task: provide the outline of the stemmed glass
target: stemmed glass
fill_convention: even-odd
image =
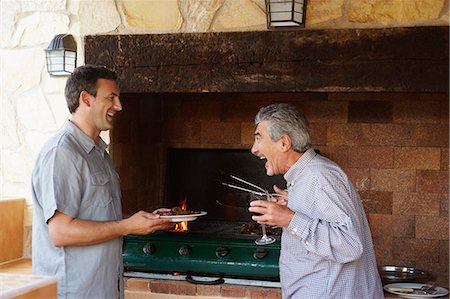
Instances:
[[[262,234],[262,236],[254,241],[258,245],[268,245],[273,243],[277,240],[275,238],[267,235],[266,230],[266,226],[265,224],[261,224]],[[268,191],[265,191],[265,196],[266,200],[269,200],[270,198]]]
[[[231,178],[235,180],[245,184],[259,190],[259,191],[252,190],[247,188],[223,182],[221,183],[225,186],[250,193],[251,202],[256,199],[261,199],[265,198],[268,202],[270,200],[271,196],[268,191],[256,185],[234,175],[230,175]],[[266,232],[266,225],[261,223],[262,232],[262,236],[254,241],[258,245],[266,245],[274,243],[276,240],[275,238],[267,235]],[[261,215],[260,213],[255,215]]]

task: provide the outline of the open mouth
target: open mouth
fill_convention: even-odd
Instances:
[[[110,121],[112,121],[114,116],[114,113],[110,112],[108,112],[107,115],[107,119]]]

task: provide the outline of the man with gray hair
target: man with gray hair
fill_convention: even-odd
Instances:
[[[369,226],[358,193],[348,177],[337,164],[315,152],[311,147],[308,121],[294,105],[280,103],[261,108],[255,118],[255,140],[251,150],[254,155],[266,160],[265,167],[268,176],[283,174],[287,184],[287,201],[277,200],[269,201],[257,200],[250,203],[249,211],[263,215],[251,217],[258,223],[283,227],[280,258],[280,276],[283,298],[350,298],[359,298],[372,299],[384,298],[382,286],[376,263]],[[275,187],[276,192],[282,192]]]

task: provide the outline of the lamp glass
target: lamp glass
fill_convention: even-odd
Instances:
[[[266,0],[266,5],[268,17],[268,28],[279,27],[303,27],[304,18],[305,0]]]
[[[74,39],[71,35],[65,35],[61,34],[56,36],[52,41],[47,49],[45,50],[46,54],[46,61],[48,73],[52,76],[65,76],[69,75],[73,72],[76,67],[76,47]]]

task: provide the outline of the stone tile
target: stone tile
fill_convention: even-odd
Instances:
[[[393,214],[393,193],[385,191],[360,191],[360,195],[363,206],[366,214]]]
[[[174,94],[162,95],[167,98],[163,98],[163,116],[165,121],[176,122],[178,123],[186,121],[220,121],[221,111],[221,104],[220,100],[223,95],[203,93],[205,94]]]
[[[255,116],[262,107],[269,105],[272,101],[268,100],[264,101],[259,101],[258,95],[252,94],[254,97],[249,99],[248,96],[244,94],[237,94],[233,93],[226,95],[228,98],[221,101],[220,110],[220,116],[219,120],[223,122],[249,122],[254,123]]]
[[[353,124],[331,124],[328,134],[328,140],[330,144],[337,145],[360,146],[414,146],[415,126],[407,124],[406,125],[392,124],[377,124],[355,123]]]
[[[131,122],[126,120],[126,118],[120,118],[122,114],[119,113],[117,117],[114,121],[114,126],[112,130],[111,131],[111,139],[118,143],[126,143],[131,141],[131,137],[132,133],[131,130],[132,126],[126,125],[130,123]]]
[[[441,196],[438,194],[417,193],[401,192],[394,192],[393,197],[393,214],[398,215],[434,215],[436,216],[440,214],[441,202]]]
[[[441,166],[440,170],[444,170],[448,171],[449,169],[449,149],[447,148],[441,148],[441,160],[440,164]]]
[[[417,260],[420,261],[430,263],[437,263],[439,258],[439,240],[431,240],[408,238],[393,238],[393,259],[415,264]]]
[[[329,126],[327,139],[329,145],[344,145],[348,146],[369,145],[370,125],[368,124],[332,124]]]
[[[449,124],[449,102],[449,94],[447,93],[445,94],[439,94],[442,96],[441,105],[441,110],[440,108],[441,114],[441,123],[444,124]]]
[[[416,238],[422,239],[445,240],[449,240],[449,217],[445,218],[429,216],[416,216]]]
[[[308,118],[310,123],[347,123],[347,103],[339,101],[323,101],[317,100],[315,101],[308,101],[304,103],[303,107],[303,111]]]
[[[442,217],[449,217],[449,195],[447,194],[440,194],[440,211],[439,216]]]
[[[222,285],[221,290],[221,296],[225,297],[234,298],[245,298],[246,294],[246,288],[236,285]]]
[[[150,291],[153,293],[174,294],[195,296],[196,294],[196,285],[191,284],[187,282],[175,281],[152,280],[154,281],[150,281]]]
[[[156,293],[169,294],[171,293],[172,284],[175,284],[169,282],[157,280],[151,280],[149,283],[149,288],[152,293]]]
[[[338,164],[341,168],[346,168],[348,164],[348,147],[344,146],[318,146],[314,148],[319,151],[319,154],[333,161]]]
[[[149,281],[148,279],[138,278],[128,278],[127,280],[126,278],[125,286],[127,290],[134,291],[149,291]]]
[[[393,101],[393,119],[395,123],[410,123],[414,124],[421,123],[440,123],[441,107],[441,102],[438,100],[429,99],[425,100],[423,98],[415,99],[408,99],[396,101]]]
[[[414,170],[394,169],[370,169],[371,185],[371,191],[395,191],[410,192],[415,190],[415,174],[416,174]]]
[[[126,215],[131,216],[135,212],[137,211],[138,201],[137,190],[135,189],[123,189],[122,187],[122,211],[124,218],[127,218]]]
[[[377,263],[379,265],[392,265],[392,256],[393,252],[392,241],[393,238],[390,236],[372,236],[373,244],[375,252]]]
[[[110,150],[110,155],[114,162],[116,169],[121,167],[123,166],[122,151],[122,146],[124,145],[117,143],[110,143],[109,146],[110,148],[112,144],[112,148]]]
[[[204,122],[201,126],[201,144],[225,144],[232,145],[230,144],[239,145],[241,142],[241,128],[240,123],[232,123],[210,122]]]
[[[199,296],[209,296],[220,297],[220,289],[221,287],[217,285],[197,285],[197,291],[196,295]]]
[[[439,147],[448,148],[449,144],[449,129],[448,124],[418,124],[415,137],[417,146],[434,147]]]
[[[252,122],[244,122],[242,123],[241,124],[241,144],[248,147],[250,149],[254,142],[254,140],[255,124]]]
[[[281,293],[281,289],[279,288],[267,288],[251,287],[247,287],[247,293],[246,298],[255,299],[280,299],[282,298]]]
[[[440,264],[447,265],[447,270],[448,272],[449,258],[449,242],[445,240],[441,240],[439,244],[440,251],[439,256],[439,262]]]
[[[400,216],[396,215],[374,214],[369,214],[369,222],[371,229],[372,235],[379,237],[387,236],[400,237],[414,237],[414,216]]]
[[[349,167],[372,168],[393,168],[394,158],[394,151],[392,147],[361,146],[355,146],[349,148]]]
[[[154,294],[146,292],[141,292],[131,291],[125,290],[124,298],[127,299],[153,299],[158,298],[156,297],[161,295],[159,294]]]
[[[391,123],[393,120],[393,116],[392,101],[363,101],[365,102],[357,101],[350,101],[348,108],[348,123]]]
[[[328,100],[349,101],[360,101],[364,102],[369,101],[393,101],[410,100],[419,99],[420,93],[413,93],[403,92],[399,93],[391,92],[366,92],[368,93],[363,92],[353,93],[352,92],[346,93],[334,92],[328,94]]]
[[[186,121],[184,122],[178,122],[180,123],[172,122],[166,123],[166,139],[168,143],[201,143],[201,126],[200,122],[196,121]]]
[[[438,148],[423,148],[399,147],[394,149],[394,168],[422,169],[436,170],[440,170],[441,156],[441,150]]]
[[[371,185],[370,172],[369,168],[352,168],[348,167],[350,168],[345,168],[344,170],[348,176],[355,186],[358,191],[358,192],[362,192],[367,191],[371,189]],[[363,204],[365,204],[364,202],[363,200]]]
[[[310,133],[311,143],[315,146],[322,146],[327,144],[328,124],[324,123],[310,123]]]
[[[415,125],[405,124],[372,124],[370,128],[370,137],[368,145],[377,146],[375,145],[394,146],[414,146],[414,141]]]
[[[417,171],[417,192],[439,193],[443,193],[448,194],[449,189],[448,180],[448,171],[419,170],[421,171]]]

